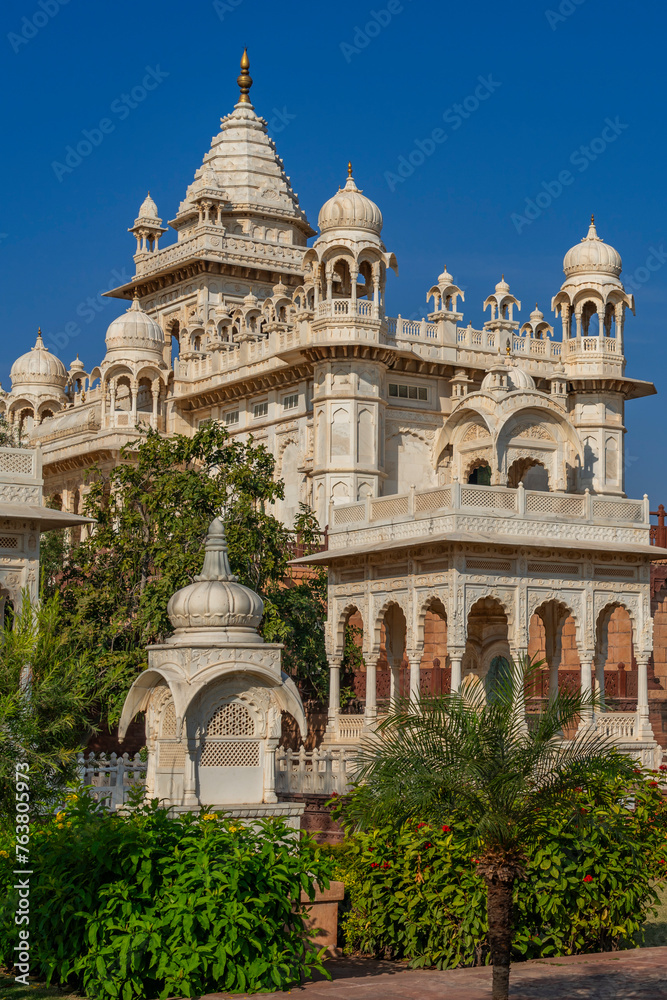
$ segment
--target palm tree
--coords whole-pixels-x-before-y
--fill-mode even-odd
[[[358,794],[350,800],[351,817],[362,827],[387,820],[414,818],[440,823],[454,810],[464,810],[471,823],[471,845],[479,857],[478,870],[486,882],[489,948],[493,971],[492,1000],[507,1000],[512,942],[512,902],[515,882],[523,877],[528,852],[535,840],[538,811],[558,800],[564,809],[572,808],[573,793],[601,778],[622,777],[630,782],[636,762],[620,753],[608,738],[599,736],[589,721],[596,706],[595,696],[585,697],[577,692],[560,692],[527,721],[523,709],[525,691],[532,689],[543,661],[532,663],[524,656],[499,673],[489,693],[477,678],[462,691],[437,698],[424,698],[416,704],[402,701],[394,703],[374,734],[363,742],[358,755]],[[575,739],[565,742],[562,732],[580,724]]]

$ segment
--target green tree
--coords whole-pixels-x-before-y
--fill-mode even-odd
[[[478,856],[478,870],[486,884],[489,951],[493,968],[493,999],[505,1000],[508,996],[512,930],[512,901],[515,883],[524,877],[528,852],[539,840],[541,809],[556,805],[574,814],[573,792],[592,787],[602,778],[621,778],[630,783],[636,763],[616,750],[611,742],[585,726],[573,741],[563,741],[562,730],[574,724],[596,704],[579,693],[559,692],[527,726],[522,709],[524,691],[531,688],[540,665],[523,659],[498,676],[493,699],[488,699],[482,682],[474,681],[462,692],[436,698],[424,698],[415,706],[400,701],[393,705],[374,736],[365,741],[360,751],[359,794],[352,797],[350,807],[360,825],[413,818],[441,824],[453,809],[461,810],[470,818],[469,839]]]
[[[91,658],[83,633],[77,641],[76,621],[66,634],[62,628],[62,610],[58,596],[46,600],[40,607],[32,607],[26,593],[19,613],[6,625],[0,637],[0,809],[0,815],[7,817],[15,807],[14,792],[16,763],[28,763],[32,806],[49,802],[60,795],[67,782],[75,776],[77,751],[92,732],[91,722],[101,691],[95,663]]]
[[[108,473],[93,469],[83,511],[97,521],[93,531],[70,551],[61,567],[53,559],[44,585],[46,595],[60,589],[67,616],[85,635],[100,672],[104,696],[101,706],[103,718],[116,721],[126,693],[138,670],[145,666],[145,646],[163,640],[172,630],[167,614],[167,602],[174,592],[190,582],[201,567],[203,541],[210,521],[220,514],[224,519],[232,568],[242,582],[266,599],[265,638],[287,642],[286,663],[295,678],[322,696],[325,683],[323,625],[322,577],[305,581],[286,595],[280,591],[293,551],[295,535],[272,512],[275,501],[283,497],[283,483],[274,479],[274,459],[262,445],[231,439],[224,428],[211,421],[190,437],[179,434],[166,438],[151,430],[121,450],[121,462]],[[314,516],[303,507],[294,526],[308,552],[319,538]]]

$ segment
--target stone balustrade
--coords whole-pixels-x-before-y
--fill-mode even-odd
[[[120,755],[113,753],[107,757],[104,753],[97,755],[91,753],[87,755],[80,754],[77,760],[79,777],[83,785],[91,787],[91,793],[98,803],[112,811],[121,807],[128,801],[128,793],[133,786],[144,785],[146,781],[147,764],[137,753],[133,758],[127,753]]]
[[[413,488],[407,493],[365,500],[343,505],[331,505],[329,516],[329,549],[336,549],[355,544],[350,534],[356,532],[363,535],[364,544],[399,534],[406,539],[465,528],[489,531],[496,535],[542,535],[550,539],[607,540],[649,545],[649,499],[637,500],[594,495],[586,491],[583,495],[525,490],[521,484],[518,489],[451,483],[433,489],[418,491]]]

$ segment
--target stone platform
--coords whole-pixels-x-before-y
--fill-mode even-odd
[[[511,1000],[649,1000],[667,1000],[667,946],[620,952],[537,960],[513,965],[510,989]],[[489,1000],[491,993],[491,971],[488,967],[447,971],[427,970],[411,970],[401,963],[345,958],[327,963],[334,981],[314,981],[286,992],[259,995],[269,998],[283,998],[287,995],[301,996],[306,1000],[420,1000],[430,997],[449,1000]],[[215,993],[201,1000],[221,1000],[230,994]],[[235,1000],[246,1000],[246,996],[235,995]]]

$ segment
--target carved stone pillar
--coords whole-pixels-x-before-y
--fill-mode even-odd
[[[365,717],[367,724],[374,722],[377,716],[377,692],[376,661],[379,654],[376,652],[367,657],[366,676],[366,690]]]
[[[136,382],[132,382],[131,387],[131,425],[134,427],[137,421],[137,408],[138,386]]]
[[[329,661],[330,681],[328,719],[330,724],[335,723],[336,718],[340,710],[340,662],[331,658]]]
[[[637,652],[635,657],[637,662],[638,670],[638,685],[637,704],[638,724],[641,735],[653,736],[649,720],[648,689],[648,661],[650,657],[650,652]]]
[[[450,648],[449,652],[451,667],[451,677],[450,688],[452,693],[458,692],[461,688],[462,674],[462,662],[464,650],[461,648]]]
[[[583,698],[590,700],[592,696],[591,674],[594,667],[595,661],[594,651],[590,650],[583,650],[580,654],[581,671],[580,682],[580,690]],[[590,726],[593,720],[593,711],[591,707],[583,709],[580,728]]]
[[[420,695],[420,657],[411,657],[409,661],[410,665],[410,695],[409,695],[411,704],[415,704],[419,701]]]
[[[274,803],[278,801],[275,789],[276,785],[275,770],[275,755],[279,742],[279,738],[270,738],[266,740],[265,748],[264,771],[264,802],[269,803]]]
[[[159,383],[152,385],[152,407],[151,426],[156,430],[158,426],[158,413],[160,389]]]

